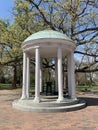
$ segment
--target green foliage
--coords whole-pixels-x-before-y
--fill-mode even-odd
[[[14,0],[15,4],[13,9],[12,11],[14,15],[14,20],[12,24],[11,23],[10,25],[8,20],[0,20],[0,65],[9,65],[13,67],[14,69],[12,70],[16,70],[14,73],[18,72],[17,71],[17,65],[18,66],[22,65],[22,54],[21,45],[24,40],[25,39],[31,34],[37,32],[37,31],[45,29],[49,27],[54,30],[57,30],[67,34],[68,36],[72,38],[75,43],[77,47],[76,52],[84,56],[87,55],[91,56],[93,60],[91,62],[91,57],[88,61],[88,57],[83,59],[86,60],[85,64],[79,63],[82,64],[78,66],[78,69],[82,71],[85,70],[89,70],[98,71],[97,67],[98,63],[97,64],[98,53],[98,49],[97,51],[98,45],[98,10],[97,12],[98,3],[97,1],[81,0],[59,0],[61,1],[56,0],[50,1],[52,0]],[[14,74],[14,81],[15,79],[16,75]],[[86,67],[87,69],[85,69],[85,65]]]
[[[8,89],[6,90],[12,89],[12,84],[1,84],[0,82],[0,90],[1,90]]]
[[[87,86],[83,85],[79,85],[81,86],[77,86],[76,89],[78,91],[89,91],[94,90],[98,90],[98,86],[92,86],[90,87],[86,85]]]
[[[13,89],[12,84],[5,83],[7,84],[0,83],[0,90],[9,90]],[[17,87],[20,88],[20,86]]]

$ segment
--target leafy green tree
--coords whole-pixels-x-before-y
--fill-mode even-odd
[[[21,45],[25,38],[26,38],[31,34],[39,30],[39,27],[41,30],[43,26],[40,26],[43,24],[40,22],[38,22],[35,20],[34,19],[35,16],[33,11],[32,13],[29,9],[29,2],[24,1],[24,2],[17,0],[19,1],[15,1],[15,7],[13,9],[14,18],[14,22],[11,24],[9,24],[8,20],[7,22],[2,20],[0,22],[0,52],[1,56],[0,59],[0,63],[1,65],[5,65],[12,66],[13,68],[13,85],[12,83],[13,88],[16,88],[17,78],[17,74],[19,77],[19,73],[17,67],[21,65],[22,65],[22,54]]]
[[[22,54],[21,45],[25,38],[26,38],[31,34],[40,30],[47,29],[45,28],[50,27],[51,29],[60,31],[67,34],[70,38],[72,38],[75,43],[77,47],[75,54],[79,54],[82,62],[82,57],[90,56],[89,57],[89,65],[87,64],[77,69],[76,70],[76,71],[81,72],[86,71],[84,72],[98,71],[98,13],[97,8],[98,10],[98,4],[97,0],[94,1],[90,0],[52,0],[13,0],[15,1],[15,5],[12,12],[14,16],[14,20],[12,24],[9,24],[9,22],[0,20],[0,64],[5,64],[13,66],[14,74],[13,83],[15,88],[16,86],[17,70],[17,66],[21,64],[22,64]],[[49,62],[44,62],[44,65],[49,66],[47,63]],[[90,67],[91,69],[88,68]]]
[[[3,26],[0,30],[1,30],[0,42],[1,41],[0,45],[1,53],[0,61],[1,65],[8,65],[13,67],[13,88],[16,88],[17,76],[17,67],[18,61],[19,63],[22,58],[21,43],[20,37],[21,31],[18,26],[17,24],[12,24],[14,25],[8,25],[4,28]]]
[[[85,71],[87,70],[88,71],[89,66],[91,67],[94,63],[96,67],[89,71],[98,71],[98,13],[97,8],[98,10],[98,4],[97,0],[93,1],[89,0],[59,0],[61,1],[56,0],[50,1],[52,0],[22,0],[23,3],[25,1],[29,2],[29,9],[36,14],[36,17],[43,21],[44,25],[49,26],[50,26],[51,29],[58,30],[64,33],[65,35],[65,33],[70,37],[72,38],[75,43],[77,47],[75,54],[80,54],[80,58],[83,56],[88,56],[93,57],[93,64],[90,59],[88,68],[87,65]],[[78,72],[84,71],[83,67],[82,69],[79,69]]]

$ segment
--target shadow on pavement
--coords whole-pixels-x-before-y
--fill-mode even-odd
[[[81,97],[81,99],[85,100],[87,104],[87,106],[97,106],[98,104],[98,98],[92,97]]]

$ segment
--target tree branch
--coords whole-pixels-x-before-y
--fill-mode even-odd
[[[93,27],[95,28],[88,28],[75,33],[73,33],[73,36],[83,33],[89,31],[98,31],[98,27]]]
[[[86,52],[75,51],[74,53],[82,54],[85,55],[94,57],[98,57],[98,55],[85,53]]]
[[[37,5],[34,1],[30,0],[25,0],[28,1],[34,5],[41,15],[43,19],[45,22],[46,23],[48,24],[46,25],[50,25],[51,29],[55,30],[55,29],[52,23],[46,19],[46,18],[43,12],[40,10],[39,5]]]

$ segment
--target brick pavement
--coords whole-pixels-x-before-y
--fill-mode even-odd
[[[88,104],[89,105],[85,108],[77,111],[70,112],[56,113],[42,113],[26,112],[20,111],[12,108],[12,101],[17,98],[18,98],[20,93],[21,93],[20,90],[1,90],[0,93],[0,130],[98,130],[98,98],[97,94],[95,95],[89,94],[81,95],[83,94],[79,95],[86,100]]]

